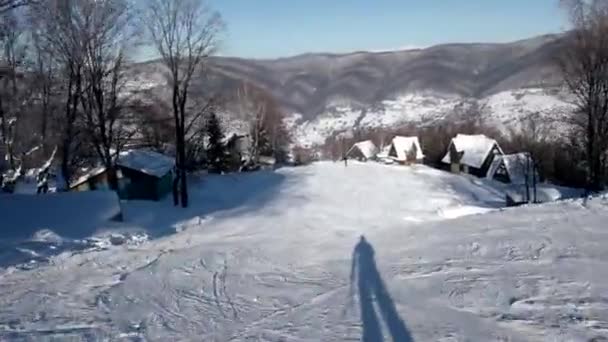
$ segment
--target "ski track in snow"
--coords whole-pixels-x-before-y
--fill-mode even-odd
[[[174,209],[170,203],[124,203],[128,223],[161,230],[173,225],[179,232],[136,246],[119,246],[77,254],[63,253],[51,258],[50,264],[27,270],[11,267],[0,270],[0,340],[66,340],[169,341],[180,340],[213,341],[359,341],[363,330],[359,297],[349,281],[352,253],[361,233],[365,235],[375,250],[375,262],[387,292],[383,300],[388,300],[415,341],[600,341],[608,336],[608,230],[604,229],[608,213],[608,199],[597,198],[585,203],[577,200],[502,210],[503,193],[484,181],[453,175],[422,166],[406,167],[352,163],[346,168],[340,163],[318,163],[311,166],[235,176],[211,176],[193,186],[190,210]],[[384,309],[375,305],[385,341],[391,340]]]

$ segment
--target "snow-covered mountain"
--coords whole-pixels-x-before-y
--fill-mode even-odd
[[[511,125],[530,113],[551,114],[562,111],[569,106],[555,91],[561,82],[553,58],[562,45],[565,38],[559,35],[547,35],[525,40],[502,44],[449,44],[414,50],[375,52],[358,52],[347,54],[309,54],[270,60],[261,60],[221,57],[211,58],[209,71],[204,78],[197,79],[194,88],[206,93],[219,93],[229,98],[243,82],[249,82],[271,93],[286,112],[297,142],[303,145],[320,144],[333,132],[356,127],[390,127],[410,122],[426,122],[450,116],[455,107],[476,102],[485,108],[486,119],[501,125]],[[151,90],[165,90],[162,69],[158,61],[133,65],[130,87]]]
[[[461,119],[455,117],[463,113],[456,108],[467,108],[475,104],[480,107],[484,122],[505,131],[510,128],[516,129],[522,125],[527,118],[535,118],[548,127],[565,128],[560,122],[560,117],[573,107],[570,102],[549,89],[537,88],[523,88],[503,91],[481,98],[470,98],[453,95],[438,95],[419,93],[404,94],[389,100],[385,100],[378,106],[363,109],[343,104],[329,107],[322,113],[310,120],[302,120],[302,115],[297,113],[292,115],[289,121],[292,125],[295,141],[304,146],[312,146],[321,144],[334,133],[354,128],[394,128],[411,123],[427,124],[444,119]]]

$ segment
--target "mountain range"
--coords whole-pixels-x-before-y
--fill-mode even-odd
[[[313,145],[322,143],[326,137],[338,131],[359,127],[393,126],[415,121],[422,122],[448,116],[456,107],[465,103],[481,103],[486,110],[486,115],[500,125],[509,124],[530,113],[548,113],[568,105],[555,89],[560,85],[560,75],[554,59],[565,40],[564,35],[545,35],[509,43],[471,43],[439,45],[423,49],[381,52],[356,52],[345,54],[320,53],[306,54],[291,57],[265,60],[228,57],[214,57],[210,59],[207,77],[198,85],[212,92],[231,92],[244,82],[249,82],[271,93],[285,111],[298,144]],[[135,84],[145,88],[163,87],[162,68],[157,60],[135,65],[132,70]]]

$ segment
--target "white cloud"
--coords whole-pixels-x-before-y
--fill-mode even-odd
[[[380,49],[373,49],[368,51],[371,52],[383,52],[402,51],[411,50],[422,49],[426,48],[426,46],[414,45],[404,45],[404,46],[392,48]]]

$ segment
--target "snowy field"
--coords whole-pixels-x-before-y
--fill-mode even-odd
[[[5,266],[0,269],[0,340],[141,341],[411,341],[603,341],[608,339],[608,199],[574,200],[503,210],[504,193],[488,182],[453,175],[418,165],[414,168],[368,164],[318,163],[310,166],[258,173],[209,177],[192,185],[192,208],[175,210],[169,202],[154,203],[136,202],[122,203],[126,222],[100,227],[99,232],[129,232],[129,236],[150,236],[149,242],[107,244],[83,251],[65,250],[35,267]],[[355,276],[351,277],[352,260],[356,260]],[[368,242],[359,243],[363,233]],[[52,232],[61,227],[47,227]]]

